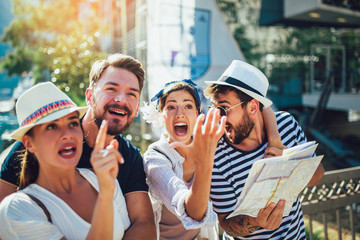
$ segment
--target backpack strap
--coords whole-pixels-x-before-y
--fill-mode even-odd
[[[46,215],[49,222],[52,223],[51,215],[47,208],[46,207],[39,199],[32,195],[27,193],[23,193],[26,194],[28,196],[42,208],[45,214]]]

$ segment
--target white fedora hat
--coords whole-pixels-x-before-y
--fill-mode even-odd
[[[88,107],[79,107],[64,93],[60,90],[51,82],[46,82],[37,84],[26,91],[18,98],[16,105],[16,111],[18,122],[20,127],[12,133],[11,137],[19,141],[22,141],[22,136],[34,126],[55,120],[67,115],[75,111],[78,111],[81,118],[86,112]]]
[[[233,60],[229,67],[225,71],[217,81],[205,81],[205,83],[210,84],[227,85],[235,88],[245,93],[251,97],[257,100],[264,105],[264,108],[269,107],[273,102],[265,97],[268,89],[269,83],[267,78],[260,70],[253,66],[243,61],[237,60]]]

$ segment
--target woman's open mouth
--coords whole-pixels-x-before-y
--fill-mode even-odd
[[[71,158],[75,156],[76,154],[76,146],[74,145],[69,145],[65,147],[64,147],[58,151],[58,153],[61,157],[66,158]]]
[[[174,126],[174,131],[177,136],[182,136],[186,135],[188,131],[188,127],[186,123],[176,123]]]

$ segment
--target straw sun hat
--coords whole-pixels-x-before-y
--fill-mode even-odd
[[[34,126],[55,120],[67,115],[75,111],[79,111],[79,116],[82,117],[86,112],[88,107],[79,107],[64,93],[60,90],[51,82],[46,82],[44,83],[40,83],[30,88],[21,95],[17,101],[16,106],[16,111],[18,122],[20,127],[12,133],[11,137],[19,141],[22,141],[22,136]]]
[[[272,101],[265,97],[268,89],[269,83],[267,78],[260,70],[253,66],[243,61],[237,60],[233,60],[231,64],[225,71],[217,81],[205,81],[206,84],[212,84],[225,85],[233,87],[243,92],[253,98],[257,100],[264,105],[264,108],[269,107],[272,103]]]

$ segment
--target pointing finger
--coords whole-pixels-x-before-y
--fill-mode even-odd
[[[106,120],[103,120],[98,133],[95,143],[94,150],[92,151],[97,152],[105,148],[105,144],[107,131],[108,126]]]

